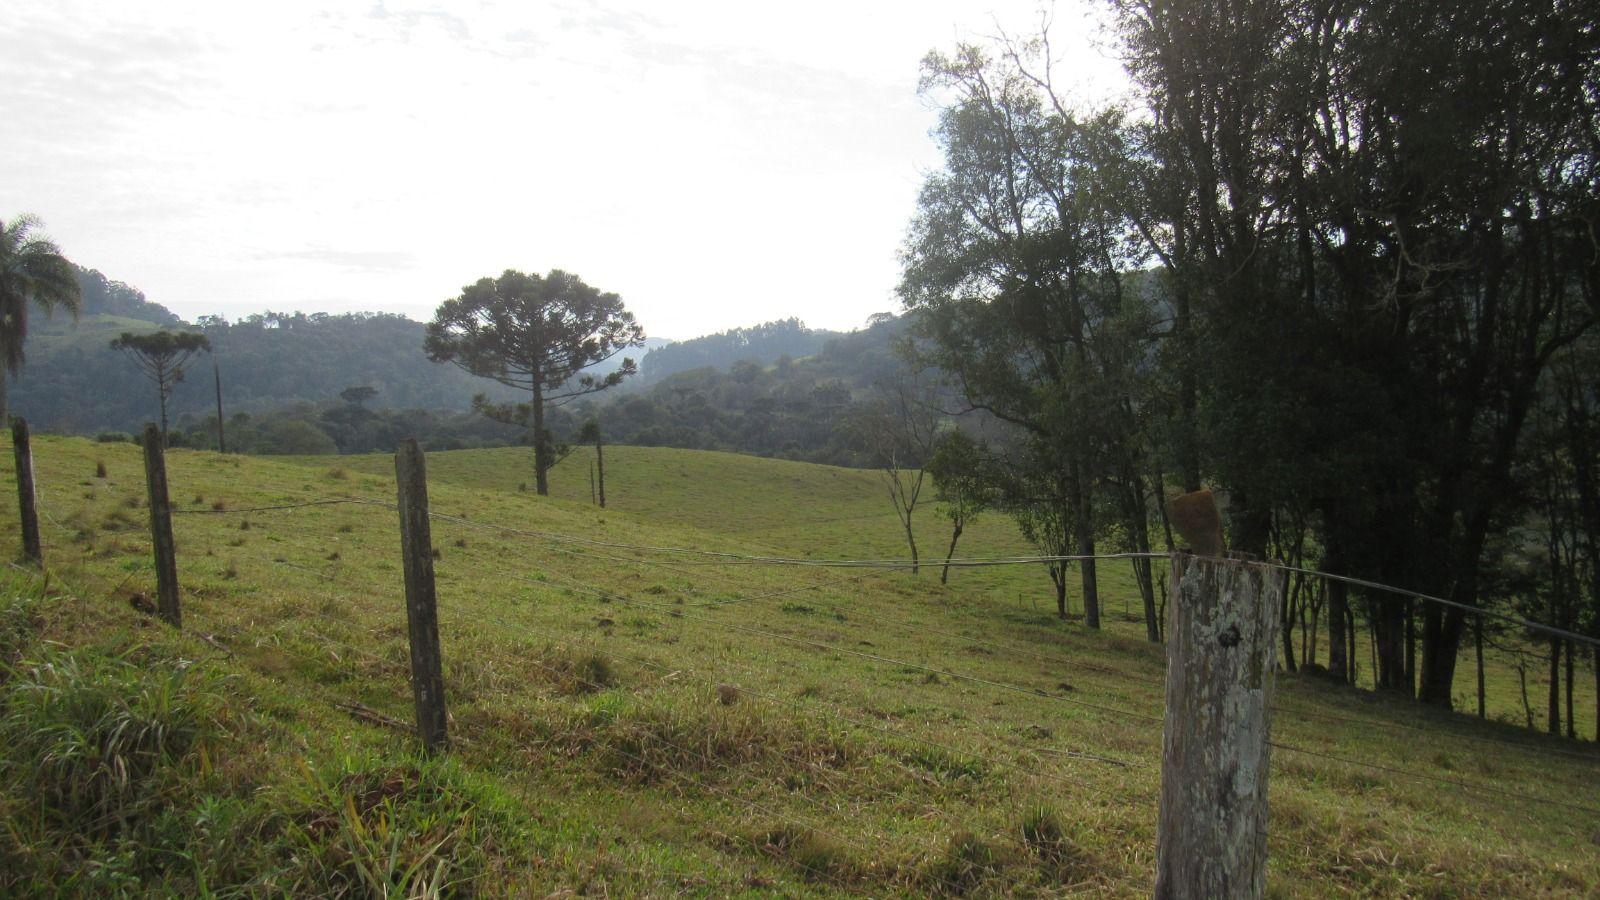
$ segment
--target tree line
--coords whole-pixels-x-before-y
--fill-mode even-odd
[[[1110,535],[1129,550],[1171,540],[1159,528],[1160,500],[1173,491],[1215,487],[1225,494],[1231,547],[1445,597],[1464,605],[1517,602],[1560,624],[1600,634],[1593,410],[1600,364],[1594,326],[1600,307],[1597,12],[1558,2],[1335,3],[1293,0],[1116,0],[1108,5],[1134,87],[1124,105],[1090,108],[1070,102],[1056,80],[1047,32],[929,56],[923,85],[944,104],[938,133],[945,166],[926,180],[908,240],[901,296],[919,321],[919,358],[948,373],[968,405],[1009,426],[1004,446],[985,456],[989,484],[1044,550],[1090,554]],[[1465,611],[1337,586],[1327,587],[1328,668],[1335,677],[1352,677],[1347,631],[1359,604],[1377,636],[1377,684],[1449,707],[1469,618]],[[1537,583],[1512,590],[1507,573],[1531,554],[1543,558]],[[1094,565],[1079,570],[1087,619],[1097,618]],[[1147,609],[1153,606],[1148,573],[1140,574]]]

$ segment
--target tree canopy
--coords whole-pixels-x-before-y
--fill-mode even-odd
[[[183,380],[188,364],[197,353],[210,351],[210,343],[204,333],[162,330],[148,333],[125,332],[110,343],[111,348],[126,353],[157,387],[160,410],[160,426],[164,441],[168,431],[168,415],[167,402],[174,385]]]
[[[57,308],[65,308],[76,316],[80,306],[81,292],[75,277],[75,269],[53,242],[38,232],[40,222],[32,216],[24,215],[0,224],[0,423],[6,420],[6,376],[18,374],[24,362],[24,347],[28,334],[28,307],[37,304],[48,314]]]
[[[547,471],[554,463],[552,442],[544,421],[547,404],[558,404],[615,386],[638,370],[633,360],[624,356],[622,366],[600,375],[585,371],[644,342],[644,332],[616,294],[595,289],[571,274],[556,269],[543,276],[507,270],[497,278],[484,278],[465,288],[459,296],[442,304],[428,327],[425,347],[429,360],[452,363],[473,374],[531,393],[529,403],[495,404],[484,398],[475,403],[485,414],[502,421],[533,425],[537,493],[548,494]]]

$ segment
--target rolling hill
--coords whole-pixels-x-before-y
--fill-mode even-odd
[[[958,570],[944,587],[934,573],[768,566],[707,557],[695,550],[829,559],[901,556],[903,541],[875,473],[715,453],[620,447],[607,450],[607,510],[589,504],[586,458],[575,453],[553,472],[554,497],[530,494],[527,449],[439,452],[428,457],[452,752],[440,760],[419,757],[406,724],[411,717],[390,456],[257,459],[175,449],[169,456],[186,627],[175,634],[143,613],[152,587],[139,449],[56,436],[35,439],[49,574],[8,569],[0,642],[8,673],[1,687],[0,889],[52,884],[69,893],[323,892],[359,895],[438,888],[492,895],[1149,895],[1161,737],[1162,657],[1130,615],[1097,634],[1051,614],[1047,580],[1035,567]],[[1281,674],[1273,759],[1269,881],[1274,896],[1591,895],[1600,888],[1596,814],[1587,808],[1600,758],[1591,746]],[[31,735],[90,734],[108,719],[157,742],[122,782],[97,780],[96,758]],[[995,515],[973,524],[961,550],[978,556],[1026,551],[1009,520]],[[943,549],[944,525],[929,506],[917,529],[924,546]],[[1512,711],[1514,673],[1494,671],[1494,709]],[[1130,587],[1111,571],[1103,589],[1117,610]],[[6,515],[0,539],[15,552],[17,524]]]

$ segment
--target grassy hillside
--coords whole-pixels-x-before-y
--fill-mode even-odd
[[[851,557],[903,554],[899,529],[874,473],[687,451],[609,448],[606,511],[588,505],[587,463],[575,454],[554,473],[552,499],[517,489],[531,478],[526,450],[442,452],[428,457],[433,510],[463,520],[434,522],[447,686],[457,750],[441,763],[416,759],[402,723],[411,717],[394,511],[363,503],[244,513],[243,508],[334,497],[389,501],[394,494],[389,457],[273,461],[177,450],[169,456],[186,624],[178,636],[141,613],[153,588],[138,449],[49,436],[35,440],[49,580],[12,569],[0,629],[3,772],[0,890],[52,884],[69,891],[332,890],[358,894],[446,885],[494,895],[579,894],[1149,894],[1160,745],[1161,657],[1128,621],[1095,635],[1049,614],[1048,583],[1039,571],[961,570],[942,588],[935,575],[710,565],[705,559],[549,539],[552,534],[615,543]],[[1274,737],[1293,748],[1273,753],[1271,882],[1277,895],[1586,895],[1600,890],[1599,819],[1589,806],[1598,764],[1592,748],[1285,675]],[[131,733],[182,736],[129,756],[144,762],[123,780],[40,759],[81,759],[38,735],[91,735],[107,719],[145,723]],[[1007,521],[990,516],[971,531],[962,551],[983,555],[1024,549]],[[940,554],[947,534],[929,507],[918,534],[928,556]],[[1114,610],[1128,593],[1124,570],[1106,573]],[[0,552],[16,554],[16,524],[6,515]]]

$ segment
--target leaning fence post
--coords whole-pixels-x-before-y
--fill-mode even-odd
[[[153,553],[156,570],[158,595],[157,612],[160,617],[175,627],[181,627],[181,615],[167,480],[164,457],[164,440],[160,431],[155,424],[146,424],[142,436],[149,500]]]
[[[411,678],[419,736],[429,753],[448,747],[440,643],[438,633],[435,584],[424,456],[415,439],[407,439],[399,445],[396,455],[396,472],[411,662]]]
[[[36,491],[33,473],[29,427],[24,418],[16,417],[12,424],[16,476],[20,510],[21,532],[24,556],[35,563],[42,563],[42,549],[37,516]]]

